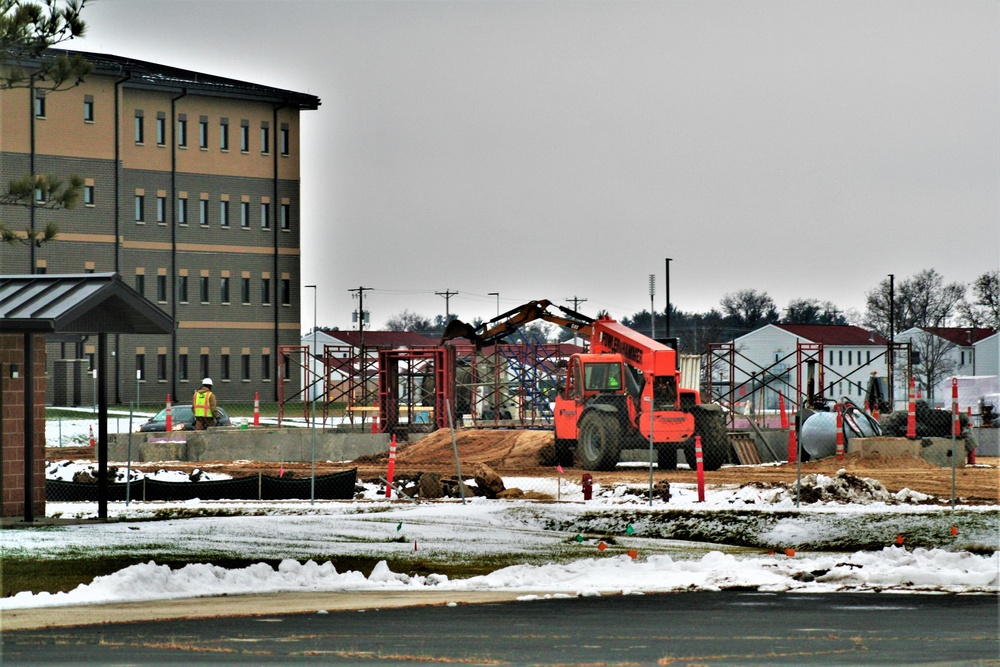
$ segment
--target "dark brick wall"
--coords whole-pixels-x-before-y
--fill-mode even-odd
[[[23,516],[25,512],[25,434],[24,422],[25,404],[24,398],[25,380],[24,336],[20,334],[0,334],[0,408],[2,440],[0,467],[2,471],[2,488],[0,492],[0,516]],[[45,366],[45,337],[37,334],[34,338],[34,428],[35,432],[33,477],[34,481],[34,495],[33,512],[37,518],[45,515],[45,393],[46,389]],[[14,365],[17,367],[18,378],[11,378]]]

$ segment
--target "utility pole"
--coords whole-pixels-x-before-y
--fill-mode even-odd
[[[353,296],[359,300],[358,318],[359,340],[359,350],[363,355],[363,333],[364,329],[365,313],[363,305],[364,293],[366,291],[370,291],[374,288],[359,287],[359,288],[350,289],[349,292],[354,293]]]
[[[450,301],[450,297],[458,294],[458,291],[451,291],[446,289],[444,292],[436,292],[434,293],[445,298],[446,304],[446,308],[445,327],[450,320],[450,309],[449,305]]]
[[[574,296],[570,298],[565,299],[565,301],[573,303],[573,311],[578,313],[579,304],[587,301],[587,299]],[[577,336],[574,330],[573,342],[575,346],[577,343]]]

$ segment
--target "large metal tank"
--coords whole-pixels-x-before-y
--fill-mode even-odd
[[[813,458],[821,458],[836,455],[836,439],[837,429],[835,412],[815,412],[805,420],[801,428],[799,436],[802,448]],[[843,422],[845,448],[849,438],[878,436],[881,432],[877,423],[859,410],[851,410],[845,414]]]

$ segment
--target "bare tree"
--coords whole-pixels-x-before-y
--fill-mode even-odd
[[[926,269],[899,283],[894,293],[894,331],[899,332],[916,326],[931,327],[944,326],[947,319],[953,316],[965,293],[965,286],[960,283],[945,284],[943,277],[933,269]],[[889,315],[890,311],[889,278],[884,278],[876,288],[866,294],[866,310],[864,324],[886,337],[889,333]]]
[[[914,367],[914,376],[922,387],[924,394],[929,401],[935,399],[934,390],[944,379],[953,375],[957,370],[955,361],[950,352],[955,348],[954,344],[940,337],[928,332],[922,332],[911,337],[912,351],[919,355],[920,361]]]
[[[724,314],[732,320],[734,326],[746,332],[757,328],[765,324],[778,322],[780,318],[773,299],[765,292],[759,292],[753,289],[745,289],[732,293],[725,294],[720,302]]]
[[[958,311],[964,325],[977,328],[1000,328],[1000,270],[995,270],[982,273],[971,285],[973,297],[972,301],[964,299],[957,306]]]
[[[405,309],[404,311],[390,318],[386,323],[386,330],[398,332],[428,332],[432,330],[433,326],[430,320],[418,314]]]
[[[802,298],[790,301],[786,310],[786,314],[782,322],[786,324],[806,324],[839,325],[848,324],[846,319],[836,305],[829,301],[822,302],[817,299],[806,299]]]

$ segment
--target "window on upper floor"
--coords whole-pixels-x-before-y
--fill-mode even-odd
[[[280,221],[281,229],[286,231],[290,230],[290,205],[286,203],[282,203],[280,206]]]
[[[209,140],[208,137],[209,130],[207,117],[201,117],[199,124],[199,148],[203,149],[207,149]]]
[[[92,95],[84,95],[83,117],[84,121],[90,123],[94,122],[95,116],[94,99]]]
[[[177,284],[178,294],[177,298],[180,303],[188,303],[188,275],[180,275],[178,278],[178,286]]]
[[[141,295],[145,296],[145,275],[141,273],[137,273],[135,276],[135,290]]]
[[[179,118],[177,124],[177,141],[178,147],[185,148],[187,147],[187,123],[186,116],[182,114]]]
[[[220,283],[220,302],[224,304],[230,304],[230,277],[222,277]]]
[[[270,305],[271,303],[270,278],[261,278],[261,303],[264,305]]]
[[[245,119],[241,121],[240,134],[240,151],[244,153],[249,152],[250,130],[248,120]]]
[[[177,204],[177,221],[179,225],[186,225],[188,221],[187,209],[188,199],[185,197],[178,197]]]
[[[229,227],[229,200],[220,200],[220,226],[225,227]]]
[[[36,90],[34,100],[34,115],[38,118],[45,118],[46,114],[46,97],[44,92]]]
[[[200,299],[202,303],[209,303],[209,276],[200,276]]]
[[[177,371],[179,381],[185,382],[189,380],[188,365],[188,354],[183,353],[178,355],[178,366]]]
[[[158,114],[156,121],[156,142],[158,146],[166,146],[166,119],[164,115]]]
[[[250,211],[250,203],[245,201],[240,203],[240,223],[242,228],[249,229],[250,225],[250,219],[249,221]]]
[[[268,123],[264,122],[261,127],[261,132],[260,136],[261,140],[261,153],[266,154],[270,153],[270,146],[269,142],[270,140],[269,127]]]
[[[229,151],[229,128],[228,119],[224,118],[220,120],[220,150],[225,151]]]
[[[269,381],[271,376],[271,363],[270,354],[265,353],[261,355],[261,379],[264,381]]]
[[[144,195],[135,195],[135,222],[142,222],[145,220],[144,215]]]
[[[220,358],[220,374],[222,381],[228,381],[231,379],[230,374],[230,354],[222,354]]]
[[[144,144],[144,118],[142,110],[136,110],[134,121],[134,140],[136,144]]]
[[[207,226],[209,223],[209,201],[206,199],[200,199],[199,202],[199,221],[202,226]]]
[[[282,124],[280,131],[280,151],[281,155],[285,156],[289,155],[290,145],[290,139],[289,128],[287,124]]]
[[[165,223],[166,207],[166,196],[157,196],[156,201],[156,219],[157,223]]]
[[[83,192],[83,201],[86,206],[95,206],[95,193],[93,185],[85,185]]]
[[[250,368],[251,364],[249,354],[242,354],[241,357],[241,380],[245,381],[249,381],[251,378]]]
[[[245,305],[249,305],[251,296],[251,282],[249,277],[241,277],[241,302]]]
[[[167,277],[164,273],[157,275],[157,301],[163,303],[167,301]]]
[[[291,283],[290,279],[281,279],[281,304],[284,306],[291,306]]]
[[[262,202],[260,209],[260,220],[262,229],[270,229],[270,207],[268,202]]]
[[[163,353],[157,354],[157,381],[166,381],[167,377],[167,354]]]

